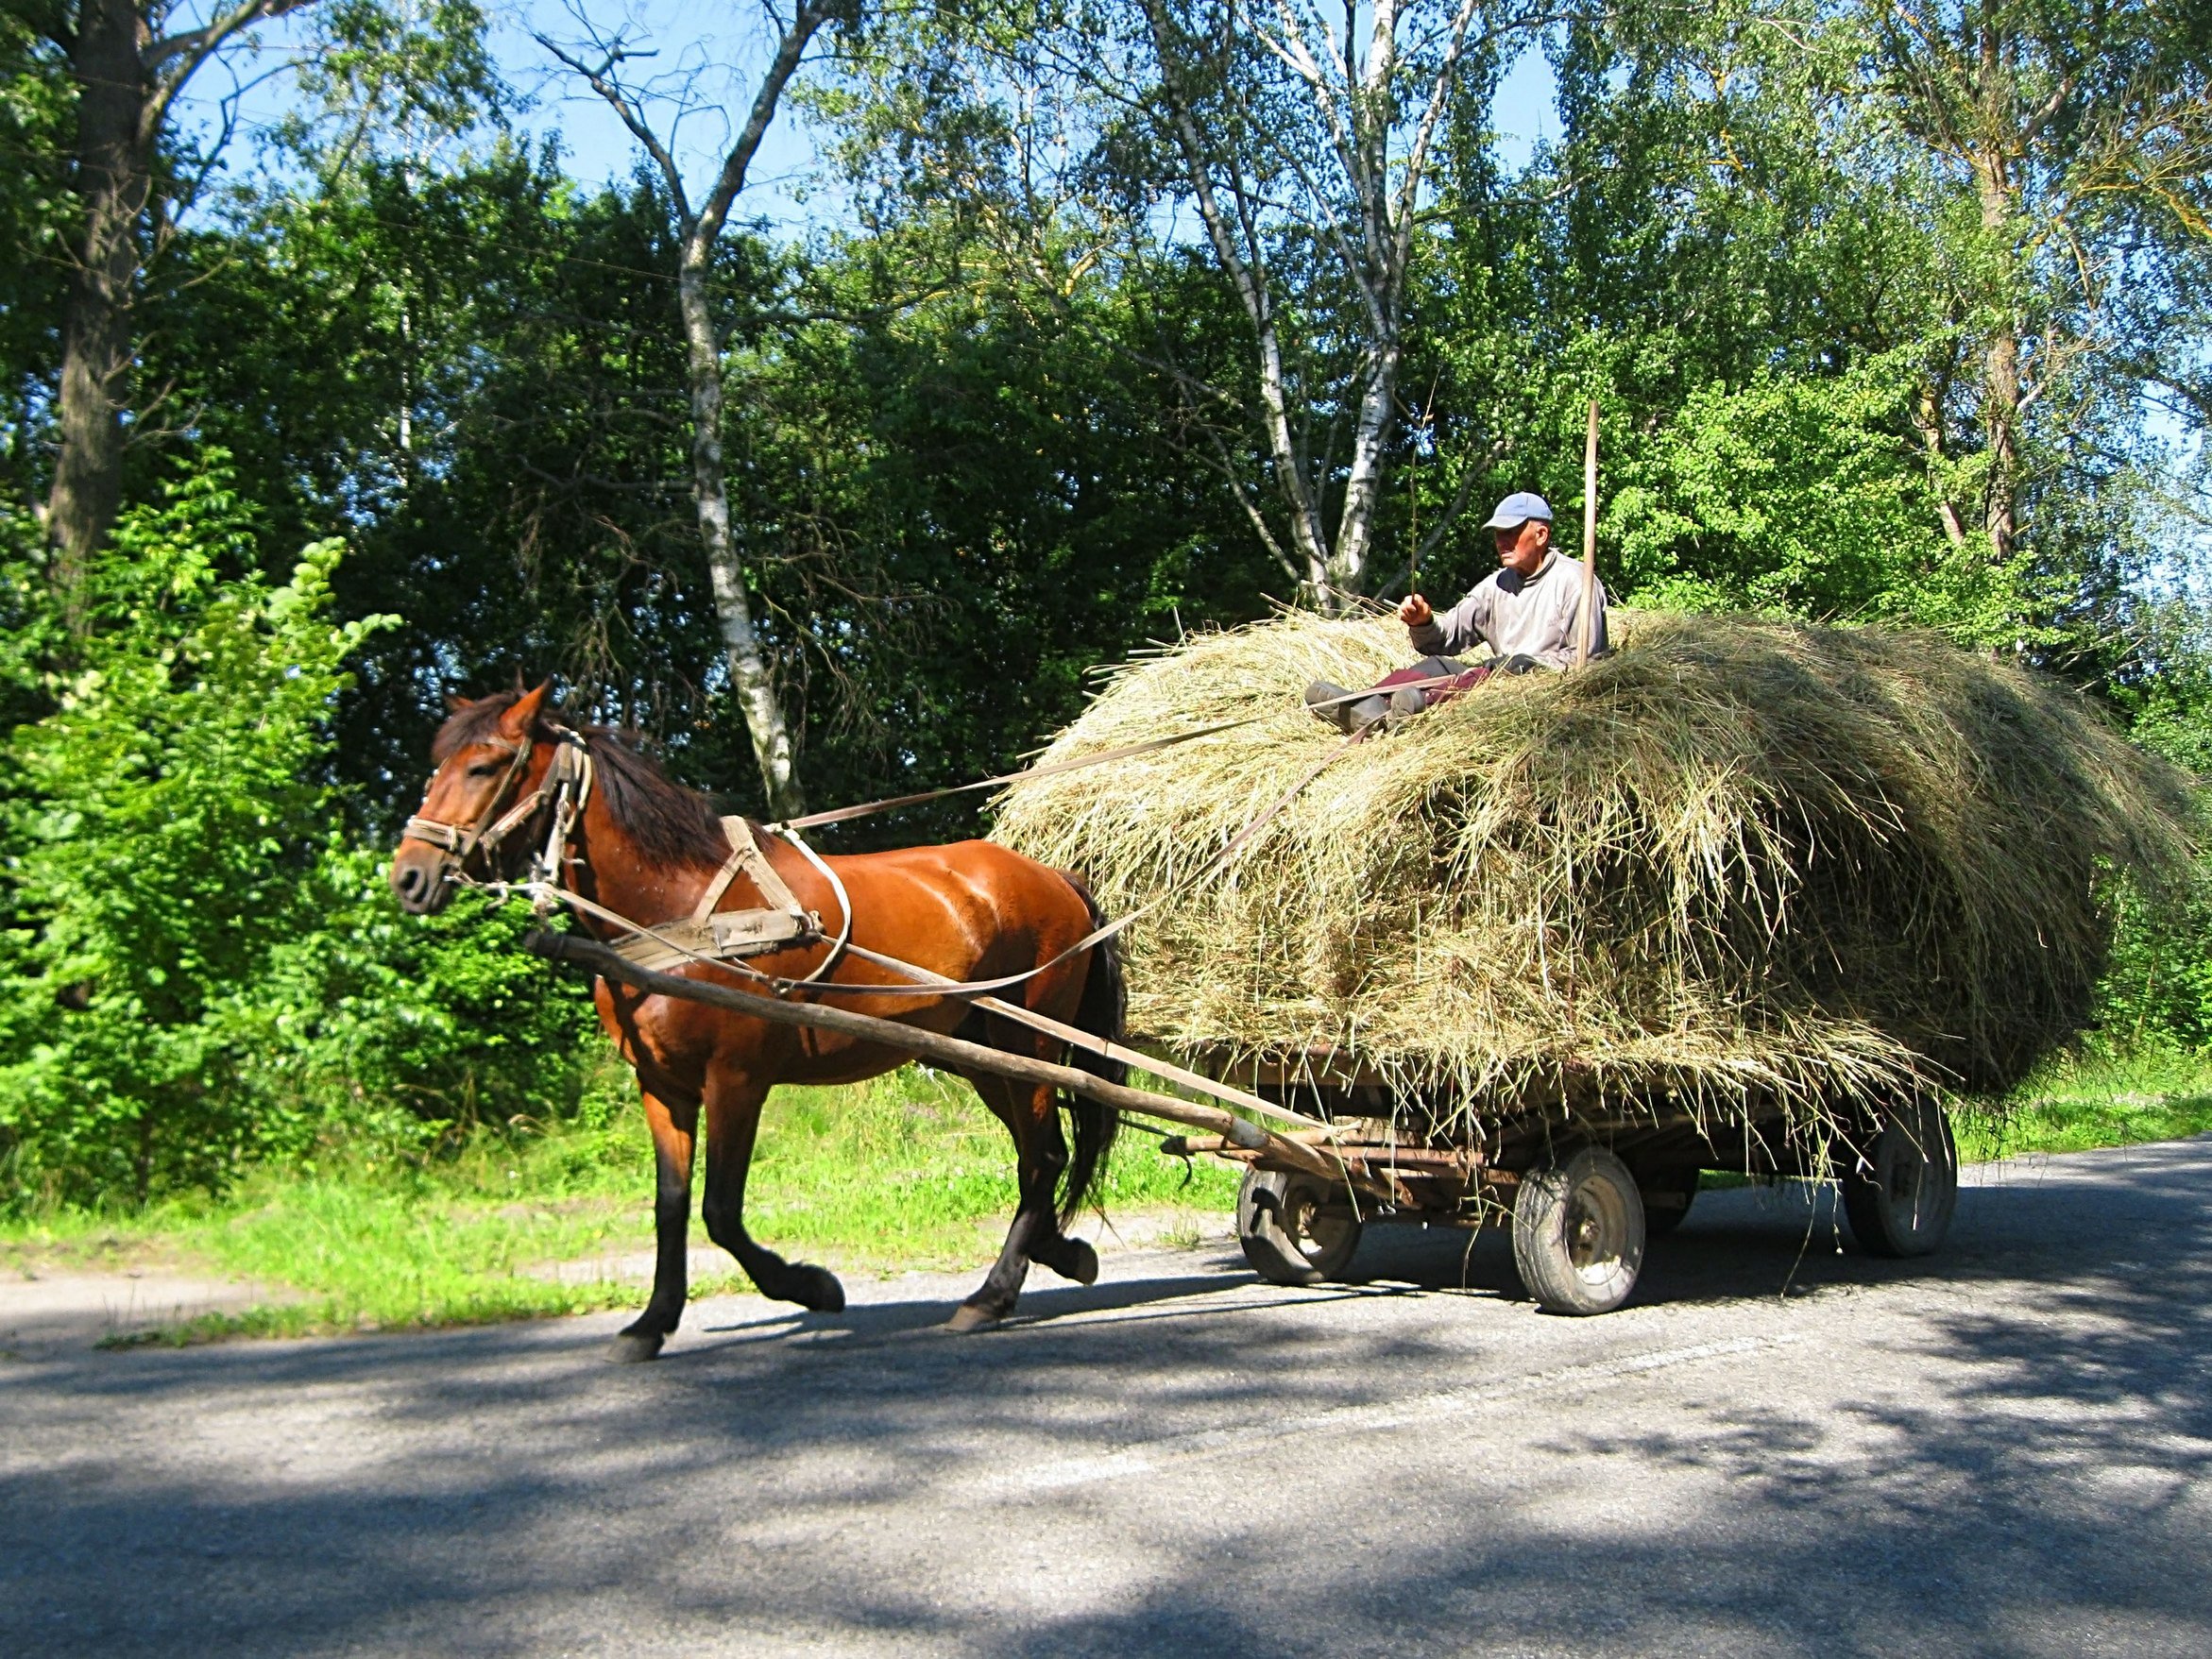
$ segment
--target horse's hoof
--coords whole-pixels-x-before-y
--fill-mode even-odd
[[[961,1303],[945,1324],[944,1329],[956,1333],[969,1333],[992,1328],[1000,1322],[1002,1316],[968,1303]]]
[[[842,1283],[835,1275],[821,1267],[802,1266],[794,1270],[791,1299],[811,1312],[831,1314],[842,1312],[847,1304]]]
[[[608,1360],[618,1363],[634,1363],[653,1361],[658,1357],[666,1339],[662,1334],[651,1332],[624,1331],[616,1336],[608,1349]]]
[[[1085,1287],[1097,1282],[1099,1271],[1099,1261],[1094,1248],[1088,1242],[1079,1239],[1065,1239],[1061,1242],[1058,1261],[1046,1264],[1061,1276]]]

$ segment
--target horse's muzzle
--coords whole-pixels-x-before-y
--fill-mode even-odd
[[[394,858],[388,881],[402,909],[413,915],[434,915],[449,902],[454,886],[450,878],[451,857],[439,850],[403,845]]]

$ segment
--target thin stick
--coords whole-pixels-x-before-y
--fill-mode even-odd
[[[1588,662],[1593,642],[1596,575],[1595,570],[1599,406],[1593,398],[1589,404],[1584,474],[1585,500],[1582,579],[1575,663],[1578,668]]]

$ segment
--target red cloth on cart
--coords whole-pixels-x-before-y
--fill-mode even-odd
[[[1428,705],[1433,706],[1483,684],[1490,677],[1492,670],[1486,666],[1466,670],[1441,683],[1423,686]],[[1369,688],[1372,692],[1387,696],[1396,687],[1437,679],[1435,670],[1423,664],[1389,673]]]

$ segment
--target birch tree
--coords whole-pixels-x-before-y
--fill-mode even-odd
[[[741,123],[736,127],[705,195],[693,200],[679,160],[676,130],[687,116],[700,112],[691,86],[683,90],[665,129],[654,124],[652,93],[625,76],[625,65],[649,56],[621,37],[593,36],[581,49],[538,35],[538,42],[614,110],[647,158],[672,208],[678,248],[677,313],[686,347],[691,487],[727,670],[744,718],[771,811],[785,818],[803,812],[793,737],[763,640],[732,526],[723,435],[723,351],[711,303],[715,260],[723,231],[785,91],[825,24],[849,21],[857,8],[845,0],[801,0],[788,16],[766,8],[774,42]]]
[[[1324,606],[1339,606],[1370,585],[1376,511],[1398,416],[1408,280],[1439,130],[1472,51],[1489,52],[1540,21],[1509,0],[1381,0],[1331,15],[1309,0],[1139,0],[1134,62],[1150,83],[1122,91],[1148,103],[1164,140],[1166,195],[1193,210],[1209,251],[1234,292],[1246,324],[1268,466],[1278,499],[1276,516],[1232,479],[1253,530],[1287,574]],[[1348,366],[1338,383],[1321,384],[1299,371],[1332,353]]]
[[[1880,0],[1872,10],[1867,88],[1894,127],[1966,196],[1952,241],[1954,349],[1934,365],[1914,419],[1932,462],[1979,499],[1948,492],[1941,514],[1952,546],[1964,550],[1973,536],[1997,565],[2011,561],[2021,542],[2033,470],[2026,447],[2037,420],[2066,447],[2101,392],[2168,397],[2198,423],[2212,408],[2197,313],[2174,301],[2202,292],[2212,262],[2212,55],[2199,20],[2141,0]]]

